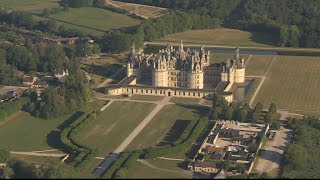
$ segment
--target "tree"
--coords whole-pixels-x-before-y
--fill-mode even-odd
[[[276,107],[275,103],[271,103],[269,108],[269,112],[274,113],[276,113],[277,109],[276,111]]]
[[[213,110],[212,118],[213,120],[217,120],[219,117],[219,115],[217,111],[215,110]]]
[[[259,113],[263,110],[263,106],[261,102],[258,102],[255,107],[254,111],[258,113]]]
[[[9,161],[10,157],[10,152],[4,149],[0,149],[0,163],[7,163]]]
[[[49,17],[50,11],[46,8],[45,8],[42,13],[42,16],[45,17]]]
[[[247,111],[246,109],[241,109],[239,112],[239,121],[241,122],[245,122],[247,117],[248,112]]]
[[[253,112],[252,115],[252,121],[253,123],[258,122],[260,116],[259,113],[255,112]]]
[[[232,106],[229,106],[226,111],[225,114],[225,119],[227,120],[231,120],[232,119],[234,110]]]
[[[251,143],[250,145],[249,143],[248,150],[250,153],[254,153],[255,152],[257,148],[257,144],[253,143]]]

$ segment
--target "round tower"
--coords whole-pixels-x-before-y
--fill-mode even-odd
[[[167,87],[168,85],[168,72],[164,62],[158,59],[156,64],[154,65],[155,67],[152,72],[152,82],[153,86],[160,87]]]

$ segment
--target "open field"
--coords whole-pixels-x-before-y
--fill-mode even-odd
[[[195,98],[190,98],[176,97],[172,97],[170,100],[170,102],[175,103],[190,104],[197,104],[200,100],[201,99]]]
[[[253,78],[253,83],[250,88],[246,95],[245,94],[244,102],[245,102],[249,103],[256,90],[259,85],[261,81],[261,78],[255,78],[254,80]]]
[[[232,29],[220,28],[218,29],[195,30],[191,30],[180,33],[171,34],[166,36],[158,41],[165,42],[179,42],[182,40],[186,43],[206,44],[217,45],[221,45],[244,46],[253,46],[270,47],[274,46],[275,42],[274,38],[270,35],[264,33],[256,32],[249,32]]]
[[[113,152],[117,147],[131,132],[151,111],[155,106],[154,104],[145,103],[127,102],[116,101],[111,104],[108,108],[101,113],[90,127],[84,132],[79,132],[78,138],[85,144],[90,145],[90,147],[99,149],[101,153],[100,155],[105,155],[109,152]]]
[[[160,101],[165,97],[163,96],[159,96],[145,95],[141,95],[135,94],[130,96],[130,100],[137,100],[152,101]]]
[[[32,13],[40,13],[44,10],[42,9],[49,8],[47,9],[53,8],[60,7],[58,3],[60,1],[58,0],[1,0],[0,3],[0,7],[8,8],[16,10],[20,10]]]
[[[268,75],[254,103],[261,102],[267,107],[272,102],[276,103],[278,109],[288,109],[292,111],[297,110],[302,110],[306,112],[315,111],[320,112],[320,92],[319,94],[320,83],[319,79],[320,75],[320,57],[288,56],[278,56],[276,60],[272,66]]]
[[[85,7],[81,8],[71,8],[67,11],[64,11],[56,14],[52,14],[48,17],[58,20],[56,21],[64,22],[69,24],[76,25],[80,27],[84,27],[99,31],[104,31],[112,29],[116,29],[138,25],[140,22],[140,20],[132,18],[126,15],[109,11],[104,9],[89,7]]]
[[[254,55],[246,66],[246,75],[249,76],[263,76],[270,64],[273,57],[272,55]]]
[[[191,121],[197,119],[201,115],[203,116],[208,111],[208,107],[202,106],[198,106],[166,105],[161,110],[152,120],[128,146],[129,150],[137,149],[141,149],[158,145],[161,145],[175,141],[181,134],[190,122]]]
[[[152,168],[139,162],[134,163],[134,167],[130,168],[128,172],[127,177],[134,178],[167,178],[186,179],[190,179],[193,177],[185,173],[180,173],[183,172],[180,168],[179,170],[178,167],[174,168],[174,171],[179,171],[177,172],[172,172],[164,171]],[[165,163],[161,162],[157,162],[160,160],[148,160],[149,163],[159,168],[167,170],[171,170],[171,168],[177,166],[177,162],[175,161],[165,162],[166,166],[162,165]],[[161,167],[158,167],[159,163],[161,163]]]
[[[167,9],[153,6],[142,5],[140,4],[128,3],[117,1],[108,0],[109,4],[114,5],[122,9],[124,9],[140,16],[147,18],[155,18],[165,14],[166,12],[167,14]]]
[[[58,140],[59,132],[61,129],[60,125],[65,121],[73,119],[72,114],[63,116],[59,118],[46,120],[37,118],[32,116],[28,113],[22,111],[13,115],[14,119],[11,120],[6,124],[0,128],[0,141],[1,147],[13,151],[34,151],[45,150],[59,147],[58,146]],[[100,108],[105,101],[97,100],[86,107],[81,110],[96,108]]]

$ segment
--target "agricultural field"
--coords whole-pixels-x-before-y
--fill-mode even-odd
[[[27,12],[36,14],[40,14],[45,8],[51,9],[52,8],[58,8],[60,7],[58,3],[61,0],[1,0],[0,2],[0,6],[1,8],[5,8],[17,10],[21,10]]]
[[[210,108],[204,106],[180,105],[171,105],[167,105],[163,107],[160,111],[148,124],[129,145],[127,149],[130,150],[138,149],[142,149],[158,145],[163,145],[167,143],[175,141],[181,134],[190,122],[191,121],[205,115]]]
[[[70,7],[68,11],[63,11],[56,14],[51,14],[49,17],[58,21],[77,26],[80,28],[82,27],[91,29],[97,31],[104,31],[112,29],[116,29],[138,25],[140,22],[140,20],[132,18],[126,15],[109,11],[104,9],[89,7],[84,7],[82,8],[71,8]]]
[[[93,123],[85,132],[80,132],[77,137],[82,140],[83,143],[89,145],[90,147],[99,149],[102,156],[106,155],[109,152],[113,152],[122,142],[145,117],[154,109],[155,105],[150,103],[125,102],[123,101],[115,101],[107,108],[101,113]]]
[[[170,161],[160,160],[156,159],[158,160],[147,160],[147,162],[156,167],[160,169],[155,169],[148,166],[139,162],[134,163],[134,167],[129,169],[127,177],[134,178],[168,178],[187,179],[191,179],[193,175],[189,172],[187,172],[182,169],[178,167],[180,162],[181,161]]]
[[[20,111],[8,118],[11,118],[7,123],[0,127],[0,141],[1,147],[13,151],[33,151],[46,150],[56,148],[60,147],[58,141],[59,132],[62,128],[62,124],[66,121],[74,119],[73,114],[63,116],[59,118],[55,119],[50,119],[46,120],[37,118],[30,115],[29,113]],[[97,100],[82,109],[80,110],[99,109],[105,101]]]
[[[163,8],[152,6],[143,5],[139,4],[129,3],[117,1],[113,1],[109,0],[110,1],[106,1],[111,5],[113,5],[122,9],[124,9],[145,18],[154,18],[159,17],[167,13],[169,11],[165,8]]]
[[[253,55],[252,57],[246,66],[246,75],[249,76],[263,76],[270,64],[274,56],[270,55]]]
[[[182,40],[186,43],[201,44],[220,45],[243,46],[268,47],[273,47],[275,43],[274,38],[270,35],[264,33],[258,32],[250,32],[224,28],[220,28],[218,29],[195,30],[191,30],[180,33],[171,34],[166,36],[158,41],[163,42],[179,42]]]
[[[288,109],[295,112],[300,112],[304,113],[312,112],[316,112],[320,113],[320,92],[319,94],[320,83],[319,79],[320,75],[320,57],[290,56],[277,56],[276,60],[273,64],[262,87],[255,100],[254,104],[258,102],[258,101],[262,102],[265,106],[269,106],[271,102],[275,102],[279,109]]]

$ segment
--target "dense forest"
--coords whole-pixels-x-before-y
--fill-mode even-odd
[[[311,0],[307,2],[298,0],[229,0],[225,1],[213,0],[144,0],[122,0],[120,1],[152,5],[175,9],[177,10],[191,12],[202,15],[208,15],[212,18],[217,18],[223,22],[224,26],[238,29],[256,31],[263,31],[274,35],[277,39],[280,46],[297,47],[320,47],[320,1],[316,0]]]
[[[299,178],[303,179],[320,178],[320,165],[319,161],[320,157],[320,150],[319,152],[320,144],[320,123],[319,119],[311,117],[306,117],[302,120],[296,119],[290,119],[288,123],[288,128],[293,129],[294,133],[293,143],[289,145],[289,147],[284,151],[285,156],[284,161],[284,169],[282,177],[292,179]]]

